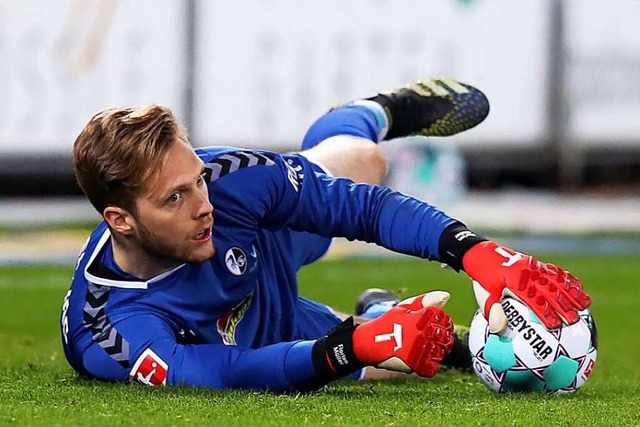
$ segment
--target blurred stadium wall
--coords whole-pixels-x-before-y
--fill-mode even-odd
[[[233,145],[286,151],[295,149],[307,127],[332,105],[426,76],[448,76],[472,83],[486,92],[491,100],[491,115],[480,127],[462,135],[431,143],[414,176],[429,177],[423,166],[437,158],[433,171],[445,171],[439,182],[451,182],[451,190],[434,199],[467,218],[485,219],[484,207],[502,206],[503,219],[496,224],[519,224],[534,210],[544,219],[538,229],[552,228],[559,193],[565,205],[568,227],[579,230],[640,230],[637,199],[640,194],[640,33],[635,26],[640,20],[640,2],[623,0],[522,0],[514,3],[485,0],[327,0],[320,2],[240,0],[57,0],[0,0],[0,194],[4,196],[80,195],[72,176],[70,151],[76,135],[95,112],[111,105],[167,104],[188,127],[193,145]],[[602,198],[612,199],[620,219],[596,211]],[[10,199],[2,205],[6,218],[23,216]],[[575,205],[584,202],[584,215],[596,212],[591,220],[577,219]],[[391,174],[390,183],[411,180],[411,175]],[[403,147],[399,144],[390,155],[402,159]],[[416,193],[426,198],[434,195],[417,188]],[[527,189],[538,190],[532,198]],[[453,203],[463,197],[465,205]]]

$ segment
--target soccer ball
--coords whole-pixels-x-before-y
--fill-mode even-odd
[[[491,390],[498,393],[511,392],[528,392],[537,391],[552,394],[565,394],[574,392],[583,385],[592,372],[596,360],[597,350],[597,331],[593,318],[588,310],[580,311],[580,319],[575,325],[565,325],[555,330],[547,330],[533,312],[519,300],[512,298],[503,298],[502,305],[509,321],[507,329],[499,335],[490,332],[487,321],[480,310],[476,312],[470,328],[469,343],[474,371],[485,385]]]

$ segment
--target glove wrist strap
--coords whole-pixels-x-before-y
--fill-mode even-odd
[[[315,369],[322,378],[330,381],[341,378],[362,368],[366,365],[359,361],[356,356],[353,347],[353,333],[357,326],[354,323],[353,317],[349,317],[348,319],[329,331],[327,335],[317,340],[312,349],[312,359]]]
[[[477,235],[471,231],[463,224],[459,222],[455,222],[444,229],[440,237],[439,242],[439,249],[440,261],[447,264],[455,270],[460,271],[463,267],[463,258],[467,251],[478,243],[489,240],[485,238]]]

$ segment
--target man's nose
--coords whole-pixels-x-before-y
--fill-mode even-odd
[[[199,192],[198,206],[196,212],[196,218],[201,218],[201,217],[210,215],[213,211],[213,207],[209,200],[207,192]]]

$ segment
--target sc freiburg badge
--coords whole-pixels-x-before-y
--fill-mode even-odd
[[[240,276],[246,272],[248,260],[243,250],[237,247],[232,247],[226,252],[225,257],[225,262],[226,266],[230,273],[236,276]]]

